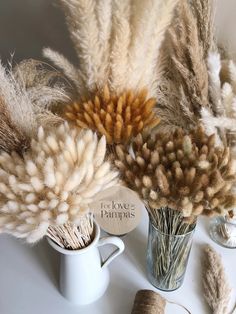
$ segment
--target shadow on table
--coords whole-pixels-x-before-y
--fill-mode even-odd
[[[147,239],[140,230],[136,229],[125,238],[126,252],[127,257],[128,257],[134,266],[146,277],[146,257],[147,243]]]
[[[46,273],[47,277],[51,280],[55,287],[58,289],[59,283],[59,264],[60,260],[59,259],[59,255],[50,247],[45,239],[35,246],[35,247],[31,248],[32,252],[32,257],[34,257],[35,261],[41,269],[42,270]]]

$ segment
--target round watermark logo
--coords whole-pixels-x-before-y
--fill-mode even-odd
[[[91,209],[93,212],[96,220],[102,229],[110,234],[115,235],[122,235],[126,234],[130,232],[137,227],[141,220],[141,209],[143,205],[141,201],[138,197],[135,192],[125,187],[120,186],[116,186],[109,189],[101,193],[96,197],[96,201],[92,204]]]

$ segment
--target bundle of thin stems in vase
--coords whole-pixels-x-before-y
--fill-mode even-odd
[[[153,217],[151,220],[149,227],[149,239],[147,257],[148,276],[150,281],[161,290],[175,290],[182,284],[186,268],[191,247],[191,243],[196,224],[196,222],[190,224],[185,221],[182,213],[174,210],[168,207],[162,207],[151,212]],[[153,222],[153,218],[156,220]]]
[[[122,145],[116,146],[115,164],[120,171],[124,181],[129,187],[137,192],[146,205],[150,218],[148,257],[148,263],[151,275],[151,282],[160,289],[171,290],[178,288],[182,281],[191,245],[192,232],[195,228],[196,218],[201,214],[209,216],[223,215],[232,210],[236,203],[236,198],[233,192],[233,186],[236,177],[235,166],[229,147],[220,148],[215,146],[215,135],[207,136],[203,127],[199,126],[190,132],[185,132],[182,128],[170,133],[159,133],[151,135],[139,135],[134,139],[131,150]]]

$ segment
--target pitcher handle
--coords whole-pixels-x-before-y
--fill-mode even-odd
[[[103,268],[109,265],[111,262],[112,261],[123,252],[125,247],[124,243],[120,238],[116,237],[103,237],[105,238],[101,238],[98,243],[98,247],[103,246],[107,244],[111,244],[117,247],[117,249],[110,254],[103,262],[101,267]]]

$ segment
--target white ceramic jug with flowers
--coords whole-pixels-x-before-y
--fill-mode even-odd
[[[68,250],[60,247],[55,242],[48,238],[49,243],[56,251],[60,253],[60,292],[66,299],[75,304],[80,305],[84,305],[92,303],[101,297],[105,292],[109,283],[109,271],[107,266],[111,263],[111,261],[123,252],[124,248],[124,243],[119,237],[105,237],[100,239],[100,228],[96,222],[94,222],[94,228],[95,232],[93,241],[85,248],[77,250]],[[115,251],[114,251],[103,261],[98,248],[107,244],[111,244],[117,247]]]

